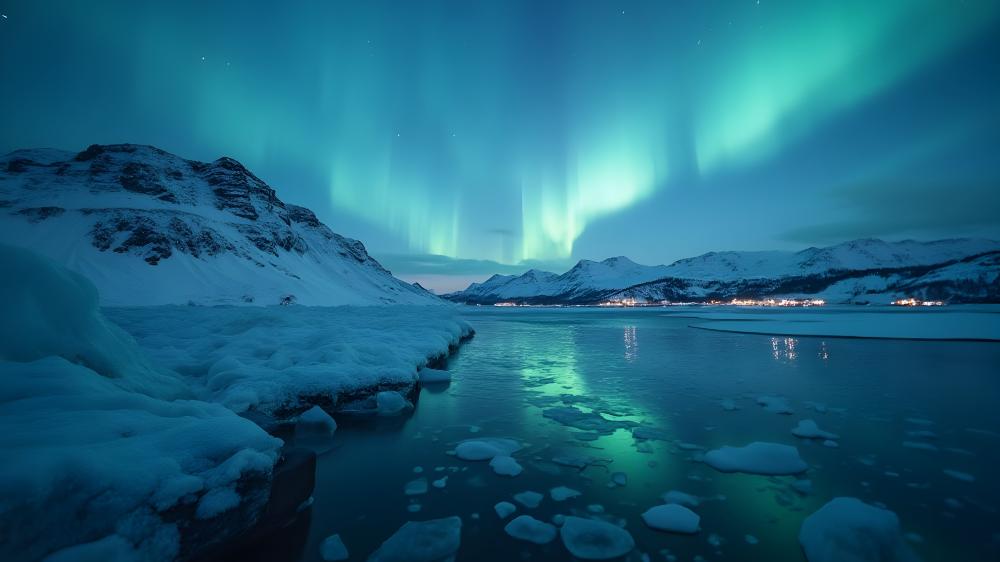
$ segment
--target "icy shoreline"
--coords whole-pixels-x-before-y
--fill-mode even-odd
[[[315,453],[288,447],[276,436],[278,425],[317,405],[333,413],[350,403],[352,408],[383,408],[380,392],[389,389],[413,396],[421,367],[438,365],[474,332],[450,307],[196,307],[172,306],[100,310],[96,290],[88,280],[30,252],[0,245],[0,289],[11,300],[0,322],[0,445],[10,456],[0,468],[0,536],[4,536],[0,557],[6,560],[73,560],[77,559],[166,560],[196,558],[290,519],[312,490]]]

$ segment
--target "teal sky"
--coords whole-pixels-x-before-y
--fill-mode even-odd
[[[80,150],[91,143],[130,142],[152,144],[188,158],[207,160],[229,154],[274,186],[283,200],[310,207],[337,232],[360,239],[395,273],[445,290],[498,271],[516,272],[534,264],[560,271],[577,259],[626,255],[641,263],[662,263],[711,250],[799,248],[872,235],[889,239],[1000,235],[1000,3],[993,0],[939,1],[696,1],[194,2],[0,0],[0,151],[43,146]]]

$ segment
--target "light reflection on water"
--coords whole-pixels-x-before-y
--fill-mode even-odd
[[[584,497],[560,503],[547,499],[529,514],[544,521],[557,514],[589,515],[586,505],[601,504],[608,519],[623,520],[638,544],[637,550],[660,560],[664,549],[686,561],[700,555],[710,560],[803,560],[796,536],[803,519],[833,497],[846,495],[884,504],[898,514],[906,531],[918,533],[925,542],[913,546],[926,559],[995,560],[998,550],[996,522],[1000,491],[989,475],[999,461],[1000,344],[799,338],[736,334],[690,329],[686,320],[646,311],[488,310],[468,314],[478,334],[450,363],[454,381],[447,390],[423,390],[412,419],[341,423],[335,450],[321,458],[310,533],[302,560],[317,561],[319,541],[338,532],[356,559],[363,559],[405,521],[460,515],[464,523],[459,560],[569,560],[562,544],[532,545],[507,537],[491,506],[523,490],[545,491],[560,484],[582,491]],[[812,494],[803,496],[789,490],[794,478],[718,473],[697,460],[705,449],[757,440],[794,444],[811,467]],[[691,537],[659,533],[644,527],[640,515],[671,488],[707,498],[698,509],[703,532]],[[515,438],[526,447],[515,455],[526,471],[515,479],[496,476],[485,463],[464,463],[447,454],[460,440],[486,436]],[[657,439],[636,440],[627,428],[601,433],[568,427],[542,414],[547,408],[569,406],[617,425],[640,424],[661,433]],[[450,475],[447,487],[413,499],[421,511],[411,514],[402,490],[417,465],[437,479],[437,468]],[[813,418],[824,429],[841,435],[841,447],[833,449],[792,437],[790,428],[803,418]],[[936,450],[903,447],[912,437],[912,418],[929,420],[936,439],[926,439]],[[758,406],[754,397],[767,394],[786,397],[796,414],[776,415]],[[608,460],[580,470],[553,464],[552,458],[570,453]],[[945,468],[979,476],[972,484],[946,477]],[[610,474],[628,473],[628,486],[609,488]],[[955,498],[965,507],[952,510],[945,499]],[[709,545],[710,534],[721,536],[722,546]],[[757,536],[759,544],[746,544],[745,534]],[[640,328],[643,334],[643,354],[637,353]],[[726,400],[736,406],[731,412],[722,407]]]

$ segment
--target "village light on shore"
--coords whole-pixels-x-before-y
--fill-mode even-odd
[[[891,305],[898,306],[907,306],[911,307],[918,306],[942,306],[946,303],[942,301],[925,301],[916,299],[911,297],[911,298],[898,299],[891,302]]]

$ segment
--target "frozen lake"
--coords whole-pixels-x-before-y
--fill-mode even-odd
[[[1000,461],[1000,343],[967,341],[921,341],[760,335],[696,329],[684,309],[501,309],[483,307],[465,315],[478,333],[447,365],[454,378],[448,387],[422,389],[412,417],[350,421],[342,418],[331,450],[320,457],[312,515],[256,556],[263,560],[320,560],[320,542],[330,534],[339,533],[354,559],[363,560],[406,521],[461,516],[463,523],[459,560],[572,560],[559,538],[544,546],[517,540],[503,532],[508,521],[525,512],[547,523],[558,514],[597,517],[624,523],[637,545],[626,559],[638,561],[644,552],[653,560],[694,560],[805,560],[797,539],[803,519],[836,496],[853,496],[896,512],[910,545],[925,560],[1000,560],[1000,485],[992,475]],[[705,450],[764,441],[795,446],[810,469],[797,477],[718,472],[700,460]],[[692,535],[665,533],[647,528],[640,516],[671,489],[699,497],[700,532]],[[488,462],[466,462],[453,456],[457,443],[475,438],[509,438],[524,446],[513,455],[525,470],[516,477],[495,475]],[[539,506],[501,520],[492,506],[526,490],[545,494]],[[838,447],[792,436],[791,429],[804,418],[839,436]],[[416,495],[403,494],[407,484],[421,477],[444,485]],[[556,502],[548,491],[563,485],[582,495]],[[626,474],[625,486],[612,484],[614,472]],[[995,328],[998,316],[992,312],[980,318]],[[584,469],[564,465],[590,457]],[[809,311],[777,311],[791,318]],[[757,402],[762,396],[773,405],[769,410]],[[782,397],[791,413],[780,414]]]

